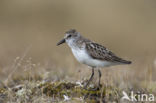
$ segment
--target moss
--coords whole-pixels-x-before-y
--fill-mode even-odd
[[[111,103],[115,101],[116,102],[120,102],[119,100],[121,99],[122,95],[122,90],[116,87],[112,86],[105,86],[105,85],[99,89],[94,89],[98,87],[94,86],[94,88],[88,87],[90,88],[84,89],[83,90],[82,85],[76,84],[76,83],[60,81],[61,82],[47,82],[35,81],[31,81],[29,82],[22,82],[24,83],[28,83],[24,85],[22,84],[14,86],[16,87],[11,87],[10,90],[8,90],[4,88],[0,88],[0,98],[3,98],[7,97],[7,93],[9,92],[16,98],[14,99],[21,98],[18,100],[23,101],[27,98],[29,102],[30,101],[36,96],[41,96],[42,93],[46,95],[43,96],[52,97],[53,97],[53,99],[61,101],[62,100],[64,100],[64,95],[70,98],[71,100],[71,101],[79,97],[80,101],[83,100],[88,103],[96,103],[105,102],[105,103],[109,102]],[[123,91],[125,91],[129,94],[131,90],[127,89]],[[140,91],[147,92],[147,91],[145,88],[144,90],[140,90]],[[134,91],[136,91],[135,89]]]
[[[8,95],[7,90],[4,88],[0,88],[0,103],[3,101],[5,101]]]
[[[4,88],[0,88],[0,94],[4,94],[6,91],[6,89]]]
[[[95,88],[92,88],[84,89],[78,85],[74,84],[76,83],[64,82],[56,82],[54,83],[44,83],[40,85],[39,84],[39,88],[42,88],[44,94],[47,94],[45,95],[56,97],[63,98],[63,95],[68,95],[70,97],[79,97],[77,98],[83,97],[86,101],[90,100],[93,101],[97,100],[96,101],[100,99],[101,98],[105,98],[107,97],[112,99],[113,100],[118,98],[119,96],[117,92],[118,92],[118,90],[111,87],[103,87],[100,89],[95,90],[96,86]]]
[[[74,83],[70,83],[69,81],[69,83],[63,82],[57,82],[53,83],[46,83],[39,85],[39,88],[42,88],[43,93],[49,96],[58,96],[62,98],[64,94],[65,95],[71,95],[71,91],[75,86],[75,84]]]

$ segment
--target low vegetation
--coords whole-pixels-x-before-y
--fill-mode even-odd
[[[128,69],[126,69],[126,72],[122,70],[122,71],[114,72],[112,70],[110,75],[108,70],[102,74],[104,74],[102,80],[102,85],[99,89],[96,84],[96,81],[91,82],[87,89],[83,88],[87,81],[87,79],[83,79],[86,75],[90,75],[82,72],[81,71],[82,66],[78,68],[81,70],[77,73],[71,70],[70,68],[63,72],[64,69],[55,69],[58,68],[54,66],[53,68],[47,69],[46,68],[52,67],[51,65],[47,67],[40,64],[35,64],[33,63],[31,58],[25,59],[25,56],[21,57],[20,59],[20,57],[16,58],[14,62],[12,67],[12,71],[8,74],[4,80],[0,82],[0,103],[54,103],[52,102],[59,103],[80,103],[84,102],[89,103],[129,103],[129,101],[123,100],[122,101],[123,93],[124,92],[126,92],[129,97],[131,96],[131,91],[133,91],[135,95],[136,94],[151,94],[156,95],[156,83],[151,79],[149,79],[152,77],[152,72],[148,71],[149,77],[151,77],[146,80],[142,79],[141,78],[139,82],[138,79],[134,79],[133,75],[129,77],[130,73],[127,73]],[[78,79],[79,77],[80,76],[75,74],[85,75],[82,79]],[[71,81],[70,77],[75,78],[77,79]],[[135,75],[136,78],[139,78],[140,75]],[[140,98],[139,95],[135,98],[138,99]],[[149,103],[147,102],[140,102],[143,103]],[[119,73],[120,75],[116,74]],[[122,75],[125,74],[127,75]],[[131,81],[133,80],[134,82]]]
[[[81,102],[94,103],[122,103],[122,101],[121,99],[123,95],[122,92],[123,91],[122,89],[111,86],[108,86],[104,85],[100,88],[97,88],[97,86],[92,84],[86,89],[83,88],[84,82],[72,82],[62,81],[52,82],[48,82],[41,80],[28,80],[24,79],[26,80],[18,80],[20,84],[16,84],[16,83],[13,85],[9,84],[9,86],[4,86],[6,85],[1,86],[0,91],[0,103],[6,103],[6,101],[9,103],[43,103],[60,102],[58,103],[66,102],[77,103]],[[145,93],[148,93],[151,92],[145,89],[140,90]],[[130,95],[130,88],[126,90]],[[135,88],[134,91],[136,91]]]

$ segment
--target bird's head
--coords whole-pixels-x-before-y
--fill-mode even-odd
[[[80,33],[78,32],[74,29],[70,29],[69,31],[65,32],[65,34],[64,38],[57,43],[57,46],[62,44],[65,43],[69,44],[74,42],[74,41],[78,40],[79,37],[80,39]]]

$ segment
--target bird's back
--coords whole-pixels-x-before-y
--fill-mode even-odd
[[[123,64],[131,64],[131,61],[128,61],[121,58],[117,56],[109,50],[103,46],[97,43],[95,43],[90,41],[88,42],[87,40],[86,45],[86,49],[89,55],[93,58],[99,60],[113,62],[117,62]]]

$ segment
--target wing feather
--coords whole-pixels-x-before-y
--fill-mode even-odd
[[[131,62],[132,61],[128,61],[116,56],[116,55],[109,50],[103,46],[99,44],[91,42],[86,42],[86,48],[89,54],[92,58],[101,60],[113,62],[117,62],[125,64],[130,64]]]

